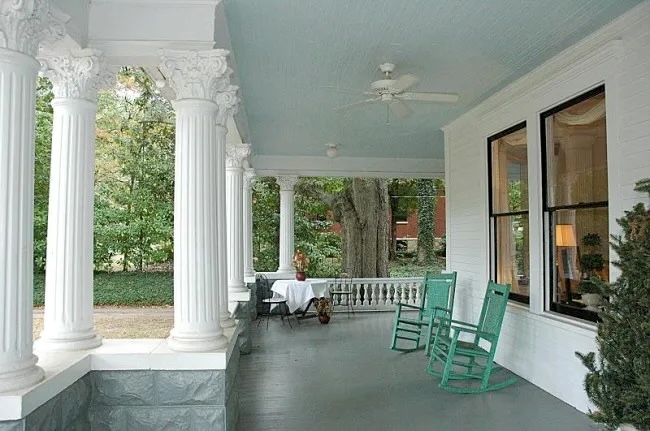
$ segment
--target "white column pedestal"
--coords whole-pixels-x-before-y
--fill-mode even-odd
[[[38,359],[33,353],[33,233],[34,211],[34,142],[36,81],[39,64],[33,57],[4,47],[0,40],[0,392],[6,392],[31,386],[43,379],[43,370],[35,365]]]
[[[243,219],[244,223],[243,228],[243,240],[244,262],[244,277],[245,281],[251,280],[254,281],[255,273],[253,257],[253,217],[252,194],[252,188],[256,178],[255,173],[253,169],[246,169],[244,173],[243,204]]]
[[[281,177],[277,177],[276,180],[280,187],[280,233],[279,256],[279,266],[277,272],[282,274],[291,275],[295,274],[295,270],[292,265],[292,261],[294,250],[294,187],[298,180],[298,176],[285,176]]]
[[[226,151],[226,195],[227,223],[228,231],[227,235],[228,247],[228,288],[229,292],[243,292],[247,291],[244,281],[244,238],[243,223],[244,219],[243,212],[243,163],[250,153],[250,145],[246,144],[228,145]]]

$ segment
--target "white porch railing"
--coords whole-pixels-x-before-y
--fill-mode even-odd
[[[328,279],[329,286],[334,307],[341,306],[346,307],[346,301],[350,298],[355,311],[385,311],[394,310],[397,303],[418,304],[420,300],[422,292],[423,277],[410,277],[406,278],[353,278],[351,284],[353,295],[337,295],[336,291],[347,290],[351,287],[347,285],[344,286],[336,285],[334,279]]]

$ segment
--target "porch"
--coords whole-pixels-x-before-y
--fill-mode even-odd
[[[403,354],[388,350],[394,316],[391,312],[380,313],[359,313],[348,319],[344,313],[336,313],[328,325],[322,325],[315,319],[303,320],[300,325],[282,326],[278,318],[271,321],[269,329],[253,326],[253,351],[240,359],[240,415],[238,429],[242,431],[283,430],[395,430],[400,429],[429,430],[594,430],[599,429],[584,414],[523,379],[503,390],[479,395],[458,395],[439,389],[437,379],[424,373],[426,359],[421,351]]]

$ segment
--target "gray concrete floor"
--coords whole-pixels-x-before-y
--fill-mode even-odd
[[[328,325],[321,325],[317,319],[306,319],[291,329],[287,324],[283,326],[277,316],[272,318],[267,332],[265,322],[259,327],[253,322],[253,353],[241,358],[240,413],[238,431],[276,430],[281,431],[305,430],[314,431],[412,430],[416,431],[539,430],[600,430],[582,413],[522,379],[513,385],[501,390],[477,395],[453,394],[438,388],[439,379],[424,373],[427,361],[422,351],[404,354],[388,349],[392,328],[393,313],[359,313],[348,319],[345,313],[335,314]]]

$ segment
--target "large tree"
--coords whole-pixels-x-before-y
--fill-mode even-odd
[[[173,229],[174,127],[173,110],[169,102],[157,92],[152,82],[144,72],[138,69],[125,69],[118,76],[118,83],[114,89],[100,94],[98,101],[96,173],[95,180],[95,264],[101,266],[109,266],[115,256],[119,256],[123,270],[133,267],[143,270],[146,264],[168,261],[171,257]]]
[[[345,186],[336,200],[336,211],[342,227],[343,268],[346,272],[355,277],[388,277],[389,215],[390,208],[388,188],[386,179],[353,178],[345,180]]]

